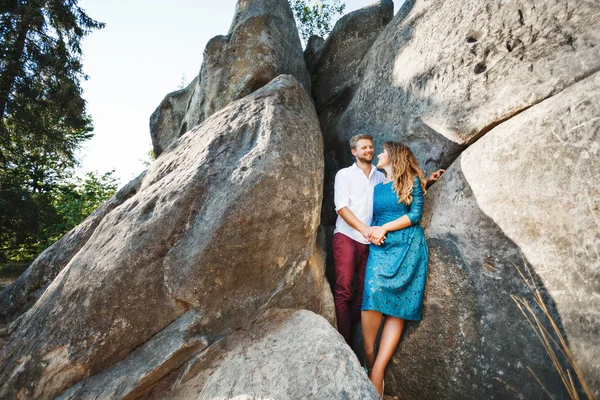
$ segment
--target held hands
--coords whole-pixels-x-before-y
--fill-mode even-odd
[[[386,233],[387,233],[385,229],[381,227],[374,227],[373,231],[371,233],[370,237],[370,241],[376,245],[380,245],[384,243]]]
[[[361,232],[365,238],[366,240],[371,241],[371,234],[375,228],[376,227],[369,227],[367,228]]]
[[[376,245],[380,245],[384,243],[386,236],[385,236],[387,232],[384,228],[380,227],[370,227],[369,229],[364,232],[363,233],[366,239]]]

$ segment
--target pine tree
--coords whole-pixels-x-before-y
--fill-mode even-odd
[[[87,115],[80,82],[87,77],[82,72],[81,55],[81,40],[93,30],[103,28],[104,24],[91,19],[78,4],[77,0],[1,0],[0,5],[0,263],[6,256],[6,251],[13,251],[20,246],[32,248],[41,240],[47,227],[51,225],[56,213],[52,206],[51,191],[77,162],[75,153],[84,141],[91,137],[93,128],[91,118]]]
[[[0,8],[1,33],[0,42],[1,61],[0,66],[0,160],[5,162],[11,151],[11,136],[18,135],[35,147],[59,153],[67,159],[74,159],[73,153],[78,143],[87,138],[91,130],[89,117],[85,114],[85,102],[81,96],[80,80],[84,78],[81,61],[81,39],[92,30],[101,28],[105,25],[89,18],[74,0],[5,0]]]

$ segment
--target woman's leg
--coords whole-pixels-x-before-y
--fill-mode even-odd
[[[382,313],[371,310],[362,311],[361,316],[361,321],[363,337],[363,341],[364,351],[368,369],[371,369],[374,364],[375,360],[374,346],[381,323],[382,319]]]
[[[373,383],[380,394],[382,394],[383,388],[383,380],[386,367],[395,351],[400,339],[404,325],[404,319],[388,316],[385,317],[385,318],[377,355],[371,374],[370,378]]]

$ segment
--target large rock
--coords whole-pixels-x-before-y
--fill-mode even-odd
[[[572,174],[585,162],[571,159],[566,146],[556,144],[555,154],[540,151],[543,140],[550,144],[553,124],[575,131],[596,122],[595,89],[591,89],[591,76],[600,70],[600,2],[568,3],[552,0],[534,4],[523,0],[482,2],[471,0],[456,2],[407,0],[391,22],[382,30],[360,62],[361,78],[357,86],[334,97],[318,114],[324,137],[326,155],[325,190],[321,221],[330,229],[335,219],[332,191],[334,172],[353,163],[347,141],[357,133],[373,134],[377,152],[387,140],[399,140],[412,148],[426,172],[452,165],[449,172],[427,197],[430,224],[429,231],[432,261],[424,321],[419,324],[410,324],[387,374],[386,391],[404,398],[438,398],[447,397],[503,398],[510,394],[507,383],[528,397],[539,398],[543,391],[525,366],[531,367],[553,394],[565,395],[551,361],[509,295],[526,295],[530,292],[513,265],[529,265],[548,302],[550,310],[565,333],[587,377],[598,391],[598,347],[592,344],[598,333],[598,280],[596,195],[598,184],[592,179],[572,184],[544,172],[543,178],[555,182],[547,192],[536,173],[540,169],[551,170],[563,160]],[[590,166],[599,145],[591,132],[585,140],[573,139],[588,152]],[[561,103],[579,109],[586,108],[585,98],[590,104],[585,118],[569,120]],[[549,199],[572,198],[575,206],[550,203]],[[512,128],[510,140],[491,135]],[[570,207],[570,220],[564,217],[565,207]],[[597,176],[597,162],[588,176]],[[528,174],[520,185],[515,178]],[[570,133],[560,133],[563,142]],[[535,111],[547,119],[533,117]],[[463,171],[469,158],[469,172]],[[572,154],[587,154],[577,149]],[[536,213],[528,220],[522,216]]]
[[[150,117],[150,133],[153,145],[154,156],[158,157],[168,146],[174,142],[188,130],[186,126],[182,126],[182,122],[185,117],[190,101],[192,95],[198,90],[200,77],[196,76],[188,86],[183,89],[168,93]]]
[[[138,350],[122,363],[82,382],[64,393],[61,399],[118,399],[124,397],[154,399],[217,399],[223,398],[324,399],[342,398],[359,400],[366,399],[377,399],[378,395],[362,369],[356,357],[337,332],[325,319],[308,311],[277,310],[271,309],[255,322],[247,325],[207,347],[202,341],[198,341],[196,352],[190,360],[164,378],[142,391],[132,392],[127,390],[133,382],[142,378],[135,367]],[[173,342],[181,341],[178,334],[171,336]],[[151,350],[147,349],[148,357]]]
[[[108,213],[85,244],[62,270],[20,322],[0,356],[0,398],[51,398],[80,381],[118,363],[138,348],[162,347],[144,366],[140,387],[156,381],[186,361],[195,352],[255,318],[281,301],[290,306],[289,294],[295,290],[305,294],[293,306],[300,308],[331,303],[323,301],[325,279],[316,280],[309,260],[313,257],[322,191],[322,140],[314,108],[303,87],[291,76],[281,76],[259,90],[222,110],[182,137],[159,158],[144,177],[136,194]]]
[[[324,44],[325,40],[321,37],[316,35],[311,35],[313,36],[310,36],[303,54],[305,62],[308,65],[309,62],[314,53]],[[312,85],[311,83],[311,87],[313,87]]]
[[[427,387],[425,391],[418,393],[419,398],[440,398],[450,394],[476,398],[503,398],[511,394],[508,384],[529,399],[544,396],[543,390],[527,367],[531,368],[548,390],[559,398],[567,397],[550,359],[531,328],[512,300],[511,295],[523,296],[532,302],[532,294],[514,266],[525,272],[528,267],[548,305],[550,312],[565,336],[579,366],[596,394],[600,392],[600,269],[600,232],[598,228],[600,133],[600,72],[587,78],[497,126],[461,154],[438,183],[427,193],[424,220],[430,247],[431,263],[424,318],[418,326],[410,326],[397,351],[388,374],[390,392],[406,398],[417,398],[415,387]],[[552,331],[545,316],[536,308],[548,331]],[[432,381],[424,372],[433,370],[438,378]]]
[[[121,189],[110,199],[102,205],[80,224],[67,233],[63,237],[41,253],[18,279],[5,288],[0,294],[0,326],[6,326],[3,330],[10,332],[8,324],[20,316],[37,301],[50,283],[87,242],[105,216],[136,193],[146,172],[144,172]]]
[[[383,28],[392,20],[394,5],[391,0],[381,0],[378,2],[345,15],[339,19],[323,44],[315,50],[319,39],[312,39],[307,46],[308,53],[305,52],[305,56],[312,52],[307,62],[312,84],[312,94],[318,114],[335,98],[342,95],[345,99],[351,98],[352,93],[358,84],[362,75],[361,61]]]
[[[352,163],[347,144],[348,138],[363,131],[373,134],[378,150],[386,140],[399,140],[412,147],[424,168],[429,171],[449,166],[462,150],[499,123],[590,75],[600,68],[600,3],[592,1],[568,3],[558,0],[550,0],[534,4],[527,0],[505,1],[497,0],[491,1],[463,0],[459,2],[407,0],[391,22],[381,32],[363,60],[363,77],[348,106],[327,117],[327,125],[320,116],[325,137],[335,137],[345,145],[336,153],[342,168]]]
[[[310,81],[303,57],[302,49],[293,14],[287,0],[239,0],[228,35],[214,37],[208,43],[204,51],[202,67],[199,75],[185,90],[168,94],[152,116],[150,126],[155,156],[159,156],[172,141],[189,130],[234,100],[242,98],[265,85],[279,74],[291,74],[303,85],[306,91],[310,94]]]

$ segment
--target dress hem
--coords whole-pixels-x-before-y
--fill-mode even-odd
[[[387,314],[379,310],[375,309],[361,309],[361,311],[375,311],[379,312],[384,315],[406,320],[411,321],[415,321],[417,322],[422,320],[422,315],[421,317],[417,319],[400,316],[389,314]]]

